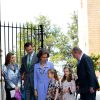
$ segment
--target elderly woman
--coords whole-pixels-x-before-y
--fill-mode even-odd
[[[45,49],[41,49],[38,54],[39,59],[40,59],[39,63],[35,64],[34,71],[34,87],[35,91],[34,89],[35,93],[35,96],[39,97],[38,98],[38,100],[46,100],[46,98],[48,87],[49,80],[48,75],[48,70],[50,69],[54,69],[54,67],[52,63],[48,61],[49,54]]]
[[[2,69],[2,72],[5,80],[5,84],[6,96],[6,100],[16,100],[16,98],[11,98],[11,92],[12,90],[19,91],[21,84],[20,75],[19,71],[18,66],[19,65],[15,64],[15,57],[13,53],[8,53],[6,57],[5,63]]]

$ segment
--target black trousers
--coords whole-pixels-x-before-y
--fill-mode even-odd
[[[96,100],[96,92],[92,93],[92,94],[89,92],[85,93],[81,93],[80,96],[81,94],[81,100]]]
[[[26,89],[25,90],[25,100],[35,100],[34,91],[31,87]]]
[[[9,89],[5,88],[6,94],[6,100],[16,100],[16,98],[11,98],[10,91],[14,89]]]

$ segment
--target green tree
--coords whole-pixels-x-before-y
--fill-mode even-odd
[[[100,62],[100,54],[96,55],[97,54],[91,54],[90,56],[94,64],[94,68],[97,72],[97,70],[100,71],[100,67],[99,69],[100,66],[97,64],[100,63],[99,60]]]
[[[54,45],[56,38],[57,34],[60,33],[60,28],[56,25],[52,25],[49,18],[45,16],[40,15],[39,17],[36,17],[36,19],[34,23],[30,22],[28,22],[22,26],[25,28],[21,28],[20,32],[18,34],[18,49],[17,47],[18,51],[17,49],[18,59],[19,64],[21,60],[21,58],[24,54],[24,43],[27,41],[31,41],[31,34],[32,36],[32,42],[35,46],[37,53],[38,51],[38,47],[42,46],[41,45],[41,43],[40,45],[41,41],[38,41],[38,36],[37,38],[38,33],[38,29],[37,31],[33,29],[37,29],[38,24],[39,25],[43,25],[44,35],[44,48],[50,49],[49,50],[51,53],[52,55],[53,51],[52,48]],[[30,29],[27,30],[27,28],[28,28]],[[28,34],[27,33],[28,30]]]
[[[77,14],[75,11],[74,13],[71,17],[72,22],[70,23],[68,23],[68,28],[65,28],[69,30],[68,31],[66,34],[61,31],[61,28],[56,25],[52,25],[50,19],[48,17],[41,15],[37,17],[36,18],[35,22],[34,23],[30,22],[28,22],[24,25],[25,29],[21,29],[21,33],[22,34],[18,33],[18,42],[19,46],[18,47],[18,51],[17,53],[19,58],[19,62],[21,61],[21,57],[24,53],[23,50],[24,52],[23,48],[24,50],[23,46],[26,41],[30,41],[31,39],[31,35],[33,36],[32,40],[34,45],[37,49],[40,44],[40,42],[38,42],[38,40],[36,36],[36,33],[34,29],[36,28],[37,28],[37,25],[43,25],[44,31],[44,36],[45,34],[44,41],[44,47],[48,49],[49,50],[51,55],[50,59],[54,62],[62,61],[66,61],[68,64],[69,62],[73,65],[76,65],[72,62],[76,62],[74,61],[73,60],[73,59],[71,55],[71,49],[78,44],[78,35],[77,37],[78,29],[78,23],[77,19],[78,20]],[[27,27],[30,28],[32,28],[33,30],[34,31],[30,30],[32,29],[28,30],[28,40],[27,37]],[[21,46],[20,45],[20,36],[21,38]],[[20,50],[20,46],[21,48],[21,52]]]
[[[72,23],[69,23],[68,26],[68,33],[67,33],[69,37],[70,44],[70,48],[69,52],[71,55],[71,51],[73,47],[78,46],[79,39],[78,38],[78,16],[77,12],[74,12],[71,17]],[[71,57],[70,55],[68,59],[67,57],[67,62],[73,69],[75,73],[76,71],[76,66],[77,62],[74,58],[73,60],[72,54]]]
[[[77,12],[74,12],[72,16],[71,17],[72,22],[70,23],[68,23],[68,32],[67,33],[70,39],[70,42],[72,46],[72,48],[75,46],[77,46],[79,41],[78,36],[78,16]]]
[[[68,31],[66,34],[62,33],[58,34],[58,37],[57,35],[54,47],[58,50],[52,55],[52,58],[51,56],[52,61],[55,61],[56,62],[60,60],[60,61],[63,60],[64,60],[68,63],[69,63],[74,66],[75,64],[74,62],[73,64],[73,59],[71,54],[71,50],[73,47],[78,45],[78,17],[77,12],[74,12],[71,17],[71,21],[72,19],[71,23],[68,23],[68,28],[65,28],[69,30]]]
[[[57,35],[61,33],[61,31],[60,27],[59,27],[56,25],[51,24],[51,22],[49,18],[45,16],[41,15],[40,16],[36,18],[36,23],[39,25],[43,25],[45,38],[44,39],[44,47],[50,49],[48,50],[52,53],[51,54],[53,53],[52,47],[54,47],[56,41],[56,37],[59,36]]]

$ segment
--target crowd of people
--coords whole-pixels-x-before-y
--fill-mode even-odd
[[[47,50],[42,48],[42,49],[39,50],[38,54],[36,54],[32,45],[32,43],[28,42],[24,44],[24,48],[27,53],[27,55],[23,56],[22,59],[21,67],[17,66],[19,65],[15,63],[15,56],[13,53],[9,52],[6,56],[5,63],[2,68],[2,74],[4,78],[5,82],[6,100],[23,100],[21,99],[28,100],[76,100],[75,93],[80,93],[80,99],[83,100],[96,100],[96,91],[99,87],[97,79],[95,74],[93,62],[90,57],[83,53],[81,49],[79,47],[75,47],[72,49],[72,53],[73,57],[77,59],[78,63],[77,64],[77,81],[73,76],[73,74],[71,69],[69,66],[65,66],[63,70],[64,74],[60,82],[56,69],[55,71],[54,67],[53,63],[52,63],[48,61],[49,55],[48,51]],[[22,82],[21,80],[24,80],[24,98],[21,98],[21,94],[22,94],[21,90]],[[13,98],[12,95],[12,94],[14,94]]]

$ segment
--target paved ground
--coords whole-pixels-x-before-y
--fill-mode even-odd
[[[5,100],[5,97],[4,86],[2,87],[3,89],[2,94],[1,91],[1,81],[0,84],[0,100],[2,100],[1,98],[1,93],[2,95],[4,99],[2,99]],[[97,94],[96,100],[100,100],[100,91],[98,91]],[[3,85],[4,85],[4,84],[3,83]],[[78,97],[79,99],[79,96]]]
[[[96,100],[100,100],[100,90],[98,93],[97,91],[97,96]]]

